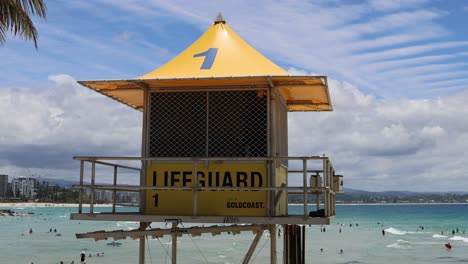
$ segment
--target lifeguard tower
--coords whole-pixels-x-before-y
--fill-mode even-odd
[[[335,193],[343,190],[342,176],[336,175],[330,159],[324,156],[288,157],[288,111],[332,111],[326,76],[292,76],[251,47],[227,25],[220,14],[213,25],[196,41],[176,57],[159,68],[135,79],[117,80],[78,81],[83,85],[133,108],[143,112],[142,157],[74,157],[81,162],[80,185],[74,186],[80,190],[79,212],[71,214],[71,220],[112,221],[136,221],[141,224],[138,230],[99,231],[82,234],[77,234],[77,238],[112,239],[137,238],[140,242],[140,263],[145,263],[145,237],[172,236],[172,264],[177,262],[177,237],[183,235],[195,236],[205,233],[238,233],[244,231],[254,231],[256,235],[242,262],[248,264],[265,229],[271,233],[271,263],[277,262],[276,237],[277,224],[284,227],[283,263],[304,263],[304,225],[327,225],[335,216]],[[123,191],[139,192],[140,196],[139,212],[117,212],[115,194]],[[95,193],[99,189],[113,192],[113,207],[110,213],[94,213]],[[108,184],[96,184],[97,167],[113,167],[113,182]],[[126,170],[137,171],[139,176],[135,185],[117,185],[118,174]],[[288,211],[288,201],[293,196],[303,207],[300,213],[293,214]],[[152,222],[171,223],[170,228],[150,228]],[[89,211],[83,211],[84,196],[89,194]],[[85,166],[90,166],[89,182],[84,182]],[[200,223],[204,226],[180,227],[180,223]],[[141,162],[141,167],[124,165],[127,161]]]

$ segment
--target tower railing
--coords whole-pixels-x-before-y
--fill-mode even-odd
[[[193,210],[193,217],[198,216],[198,192],[207,190],[228,191],[266,191],[274,194],[276,202],[279,196],[287,195],[289,201],[303,206],[303,214],[287,214],[286,217],[293,215],[305,218],[316,217],[327,218],[335,216],[335,199],[336,193],[342,190],[342,182],[336,178],[341,175],[336,175],[331,161],[327,156],[267,157],[251,157],[247,158],[219,157],[208,158],[202,157],[186,158],[134,157],[88,157],[80,156],[73,159],[80,161],[80,173],[79,184],[72,187],[79,190],[79,201],[78,214],[83,214],[83,204],[89,204],[89,214],[95,214],[94,207],[97,201],[96,196],[96,190],[110,191],[112,195],[112,213],[117,213],[117,192],[123,191],[140,193],[145,190],[183,190],[192,192]],[[280,186],[241,187],[203,187],[196,184],[192,186],[157,186],[117,184],[119,177],[133,177],[137,179],[126,179],[126,182],[140,182],[142,167],[132,166],[121,163],[144,162],[168,162],[193,163],[196,178],[198,164],[233,162],[265,162],[265,164],[280,164],[285,162],[292,163],[287,170],[287,183]],[[113,168],[112,183],[101,183],[105,180],[109,182],[109,177],[102,177],[101,167],[108,168]],[[137,171],[138,176],[124,174],[121,170]],[[88,177],[90,181],[85,181],[85,166],[90,168]],[[272,170],[267,170],[267,178],[273,177]],[[274,201],[269,207],[276,206]],[[273,215],[269,217],[285,217]],[[84,197],[88,198],[86,203]],[[140,196],[140,200],[145,198]]]

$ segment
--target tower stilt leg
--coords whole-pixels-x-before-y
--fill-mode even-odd
[[[141,237],[140,239],[139,246],[139,264],[144,264],[145,262],[145,237]]]
[[[144,264],[145,262],[145,236],[141,236],[139,240],[139,264]],[[148,223],[144,222],[140,222],[140,226],[139,229],[140,231],[144,231],[149,225]]]
[[[270,263],[272,264],[276,264],[277,262],[277,240],[276,236],[277,234],[276,229],[276,225],[271,225],[269,226],[270,234],[270,244],[271,242],[270,249],[270,255],[271,259]]]
[[[177,262],[177,235],[172,235],[172,264],[176,264]]]

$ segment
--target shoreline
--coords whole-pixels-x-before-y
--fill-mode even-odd
[[[28,202],[0,202],[0,208],[3,207],[7,208],[16,207],[79,207],[79,203],[50,203]],[[389,206],[398,205],[457,205],[468,204],[468,203],[446,203],[440,202],[442,203],[337,203],[336,206],[349,206],[364,205],[368,206],[385,205],[391,205]],[[94,207],[111,207],[114,205],[105,203],[107,204],[95,204]],[[288,205],[299,206],[303,206],[303,203],[288,203]],[[89,207],[89,204],[82,203],[82,207]],[[121,207],[124,205],[116,205],[116,207]],[[313,203],[308,205],[314,205]]]
[[[371,206],[380,205],[460,205],[467,204],[468,206],[468,202],[453,203],[435,202],[431,203],[426,202],[422,203],[336,203],[336,206],[347,205],[345,206],[352,205],[350,206],[361,205],[367,205]],[[288,205],[298,205],[303,206],[303,203],[288,203]],[[309,206],[313,206],[316,204],[309,203]]]
[[[79,207],[79,203],[49,203],[29,202],[8,202],[4,203],[0,202],[0,208],[5,207],[11,208],[12,207]],[[112,207],[112,204],[96,204],[93,206],[98,207]],[[84,204],[83,202],[82,206],[85,207],[89,207],[89,204]],[[120,205],[116,205],[116,207],[121,207]]]

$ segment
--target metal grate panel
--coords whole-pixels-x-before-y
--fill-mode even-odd
[[[156,92],[151,94],[149,134],[149,157],[201,157],[205,156],[206,142],[206,92]]]
[[[149,149],[149,157],[260,157],[267,156],[268,147],[267,110],[267,91],[247,90],[240,91],[167,92],[153,92],[150,96],[150,102]]]
[[[267,97],[265,92],[261,91],[223,91],[221,92],[210,92],[209,97],[209,127],[208,131],[209,135],[209,156],[214,157],[258,157],[267,156]]]

